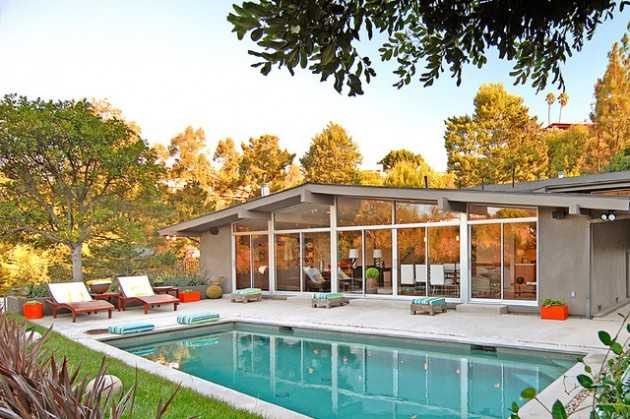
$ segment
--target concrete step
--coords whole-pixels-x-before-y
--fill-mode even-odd
[[[468,303],[463,304],[456,304],[456,310],[461,312],[476,313],[506,314],[508,311],[507,305],[499,304],[490,304]]]

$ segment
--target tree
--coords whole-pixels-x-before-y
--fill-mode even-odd
[[[358,168],[362,158],[357,146],[341,125],[331,122],[322,131],[312,138],[309,149],[300,160],[305,177],[305,182],[322,183],[352,183],[357,180]]]
[[[615,43],[608,55],[609,61],[604,74],[597,82],[595,86],[595,105],[591,117],[594,124],[594,134],[587,148],[587,169],[591,171],[599,171],[607,165],[612,156],[620,152],[630,145],[630,37],[626,34],[620,43]]]
[[[551,119],[550,121],[551,115],[551,108],[554,103],[555,103],[556,99],[555,95],[551,92],[547,94],[545,100],[548,106],[548,125],[552,124],[551,123]]]
[[[467,115],[448,118],[446,122],[445,142],[448,158],[448,170],[455,175],[457,187],[487,183],[505,183],[513,181],[525,181],[538,179],[544,176],[547,165],[547,149],[536,118],[530,116],[522,98],[508,93],[501,84],[490,84],[481,86],[474,100],[475,111],[472,116]]]
[[[398,149],[396,150],[392,150],[385,155],[378,163],[382,165],[384,171],[387,171],[393,168],[398,162],[403,161],[407,161],[415,164],[420,165],[426,164],[422,156],[411,151],[406,149]]]
[[[544,132],[544,139],[547,145],[548,164],[547,177],[555,177],[562,173],[567,176],[577,176],[581,174],[584,158],[584,151],[591,132],[587,126],[582,126],[576,125],[567,130],[552,129]]]
[[[105,119],[95,113],[92,105],[86,100],[53,101],[33,100],[8,94],[0,103],[0,172],[6,180],[0,186],[0,233],[15,240],[41,246],[63,244],[71,251],[72,273],[74,280],[82,280],[82,248],[89,242],[113,240],[121,236],[132,235],[140,229],[134,217],[155,192],[160,170],[151,151],[134,130],[118,118]]]
[[[630,147],[626,147],[625,149],[618,153],[613,156],[605,171],[609,172],[613,172],[626,171],[630,170]]]
[[[540,90],[546,86],[549,75],[553,74],[553,83],[563,88],[564,82],[560,68],[567,57],[580,50],[602,23],[612,18],[617,10],[621,11],[625,2],[608,1],[596,2],[571,1],[533,2],[490,0],[402,1],[344,0],[338,1],[318,0],[260,0],[234,5],[234,11],[227,18],[239,40],[248,34],[258,48],[248,53],[260,60],[251,66],[260,68],[262,74],[267,75],[273,66],[284,67],[293,75],[298,66],[320,76],[322,82],[334,77],[334,88],[340,93],[346,85],[350,96],[363,93],[363,82],[369,83],[376,74],[370,57],[359,53],[361,37],[386,39],[379,50],[381,61],[395,60],[398,65],[394,73],[398,79],[394,85],[399,88],[410,83],[416,77],[426,86],[431,85],[446,68],[461,83],[463,67],[469,63],[481,68],[487,61],[487,51],[497,48],[500,59],[514,62],[512,75],[517,83],[526,83],[531,75],[533,87]]]
[[[562,111],[564,107],[568,104],[569,97],[567,93],[563,91],[558,97],[559,107],[559,113],[558,122],[561,122]]]
[[[387,173],[384,184],[388,186],[403,187],[410,187],[423,188],[427,186],[431,188],[453,188],[453,176],[449,174],[442,174],[435,171],[423,160],[421,164],[417,164],[407,160],[401,160],[394,165]]]

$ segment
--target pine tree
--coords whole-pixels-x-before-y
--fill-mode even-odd
[[[362,158],[357,146],[341,125],[331,122],[318,134],[312,140],[309,149],[300,160],[304,173],[306,182],[321,183],[353,183],[358,180],[359,168]]]
[[[630,38],[626,34],[620,43],[615,43],[608,55],[609,61],[604,75],[596,82],[594,95],[596,100],[591,118],[594,123],[594,135],[588,143],[586,169],[592,171],[599,171],[607,166],[613,155],[621,152],[626,147],[630,145]]]
[[[525,181],[538,179],[544,176],[547,168],[547,148],[536,118],[531,116],[521,97],[509,94],[501,84],[490,84],[481,86],[474,100],[475,110],[473,114],[448,118],[446,122],[445,145],[448,157],[448,168],[455,176],[458,187],[485,183],[507,183],[513,181]]]

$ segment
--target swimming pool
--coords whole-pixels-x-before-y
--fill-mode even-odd
[[[485,348],[459,344],[444,344],[408,339],[239,323],[225,323],[207,327],[108,342],[134,354],[303,414],[319,418],[504,418],[513,401],[520,402],[519,394],[526,387],[545,388],[575,363],[575,355],[531,351],[526,352],[497,348]]]

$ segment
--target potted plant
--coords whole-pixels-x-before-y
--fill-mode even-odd
[[[371,294],[376,294],[378,289],[378,280],[380,276],[380,272],[378,268],[374,267],[369,267],[366,271],[365,275],[367,280],[366,283],[366,293]]]
[[[542,319],[555,320],[566,320],[568,317],[568,305],[564,301],[557,299],[553,299],[549,298],[544,300],[542,306],[540,310],[540,315]]]
[[[179,298],[182,303],[195,302],[200,300],[201,298],[201,292],[198,290],[194,290],[186,289],[179,292]]]
[[[46,284],[29,284],[23,287],[11,290],[9,295],[6,298],[6,311],[9,313],[18,314],[22,314],[24,304],[30,300],[35,301],[40,301],[43,305],[48,295],[48,289]],[[44,305],[44,315],[50,315],[51,311],[49,305]]]
[[[25,303],[22,308],[24,317],[29,320],[34,319],[41,319],[44,315],[44,305],[40,301],[30,300]]]

